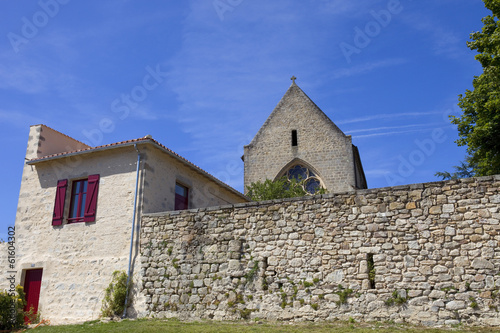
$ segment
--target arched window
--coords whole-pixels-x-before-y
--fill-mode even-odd
[[[296,164],[288,169],[284,174],[288,180],[294,179],[298,182],[303,182],[303,186],[306,191],[311,194],[315,193],[322,188],[321,181],[317,175],[309,168],[305,166],[300,164]]]

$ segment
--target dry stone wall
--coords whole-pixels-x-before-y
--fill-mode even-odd
[[[242,204],[180,212],[147,215],[142,218],[141,255],[144,293],[148,315],[158,317],[233,319],[243,318],[277,320],[329,320],[353,318],[357,320],[388,320],[428,325],[461,323],[483,325],[500,325],[499,311],[500,301],[500,233],[500,176],[493,176],[359,191],[285,200]]]

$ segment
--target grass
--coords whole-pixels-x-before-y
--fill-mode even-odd
[[[132,332],[136,333],[145,332],[151,333],[160,332],[168,332],[183,333],[200,332],[209,333],[213,332],[223,333],[244,332],[275,333],[279,332],[296,333],[308,332],[319,333],[335,332],[336,333],[366,333],[370,332],[391,333],[401,332],[406,333],[438,333],[451,332],[455,333],[466,332],[481,333],[500,332],[499,328],[438,328],[426,328],[395,324],[339,322],[318,324],[314,323],[264,323],[252,321],[244,322],[219,322],[215,321],[199,322],[182,322],[174,319],[168,320],[150,320],[143,319],[139,320],[126,320],[119,322],[102,323],[98,321],[89,322],[77,325],[47,326],[28,330],[25,332],[42,333],[65,333],[88,332]]]

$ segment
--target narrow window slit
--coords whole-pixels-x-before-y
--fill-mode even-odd
[[[368,271],[369,285],[370,289],[375,289],[375,273],[374,256],[372,253],[368,253],[367,256],[367,265]]]
[[[292,130],[291,134],[292,136],[292,146],[298,146],[297,130]]]

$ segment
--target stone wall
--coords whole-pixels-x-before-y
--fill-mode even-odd
[[[329,320],[354,318],[358,320],[390,320],[428,325],[464,323],[468,324],[499,325],[500,287],[500,233],[500,175],[491,177],[476,178],[376,189],[278,201],[242,204],[180,212],[147,215],[143,217],[141,239],[141,265],[147,313],[154,317],[209,318],[218,319],[261,318],[271,320]]]

